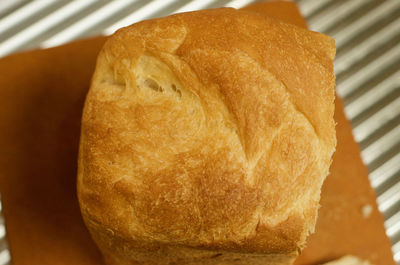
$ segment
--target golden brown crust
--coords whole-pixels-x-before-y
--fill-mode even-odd
[[[294,1],[278,0],[270,0],[266,1],[253,2],[239,10],[245,11],[249,11],[258,13],[260,15],[265,16],[271,18],[271,17],[285,22],[291,24],[307,29],[307,22],[302,16],[295,2]]]
[[[335,51],[334,42],[331,38],[249,12],[225,8],[180,14],[160,19],[141,22],[120,30],[108,40],[99,56],[96,69],[83,113],[78,176],[78,194],[83,217],[97,244],[111,264],[160,264],[156,254],[159,249],[163,261],[196,264],[216,264],[225,258],[227,263],[242,264],[251,260],[253,264],[287,264],[304,245],[306,236],[314,230],[322,182],[327,174],[336,142],[333,117],[334,79],[332,62]],[[198,260],[184,259],[200,252]],[[210,259],[216,252],[223,255]]]

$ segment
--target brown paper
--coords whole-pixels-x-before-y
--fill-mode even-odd
[[[80,118],[85,95],[88,89],[97,54],[106,38],[100,37],[46,50],[40,50],[13,55],[0,60],[0,185],[8,239],[14,265],[102,264],[100,255],[82,221],[76,196],[76,177],[78,144],[80,128]],[[316,233],[309,238],[307,247],[296,264],[313,264],[351,254],[367,259],[377,265],[394,265],[389,241],[385,234],[382,217],[376,206],[374,193],[369,184],[365,167],[361,162],[359,149],[353,139],[350,126],[343,113],[343,107],[338,99],[336,105],[336,115],[338,144],[330,174],[323,187],[321,205]],[[294,3],[288,2],[258,4],[249,8],[304,27],[305,23]],[[362,208],[372,206],[372,213],[368,216],[363,216]]]

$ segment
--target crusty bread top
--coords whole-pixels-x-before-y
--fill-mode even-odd
[[[99,55],[96,69],[83,113],[78,176],[78,193],[82,212],[88,226],[93,223],[119,238],[141,242],[184,245],[192,247],[270,253],[284,253],[296,251],[304,246],[306,236],[314,230],[322,182],[327,174],[336,142],[333,115],[334,87],[333,60],[335,53],[334,41],[325,35],[309,31],[249,12],[225,8],[173,15],[169,17],[141,22],[117,31],[107,42]]]

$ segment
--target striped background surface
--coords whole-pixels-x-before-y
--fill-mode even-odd
[[[335,66],[338,93],[344,100],[346,116],[352,121],[354,136],[361,146],[363,159],[370,171],[370,181],[377,193],[379,208],[384,215],[387,232],[393,243],[393,251],[396,262],[400,265],[400,0],[296,0],[311,29],[328,34],[336,39],[337,55]],[[238,8],[255,1],[249,0],[155,0],[151,1],[143,0],[77,0],[73,1],[61,0],[0,0],[0,57],[22,50],[53,47],[77,39],[102,34],[109,35],[119,28],[144,19],[168,15],[172,13],[227,6]],[[10,257],[7,247],[6,236],[0,203],[0,265],[10,264]]]

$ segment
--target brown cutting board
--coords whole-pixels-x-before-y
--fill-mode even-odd
[[[9,56],[0,60],[0,186],[9,244],[14,265],[53,265],[66,264],[86,265],[102,264],[100,255],[92,241],[81,219],[75,189],[81,110],[95,64],[96,56],[104,41],[104,36],[46,50],[38,50]],[[343,105],[337,99],[335,117],[338,124],[337,129],[338,144],[330,174],[323,187],[321,205],[316,233],[309,238],[308,245],[296,264],[313,264],[339,257],[346,254],[353,254],[369,260],[378,265],[394,265],[389,241],[385,234],[382,217],[376,206],[374,193],[368,182],[367,171],[361,161],[359,149],[352,136],[351,128],[343,113]],[[247,9],[259,12],[305,27],[305,23],[293,2],[258,3]],[[363,206],[372,207],[372,214],[363,216]]]

